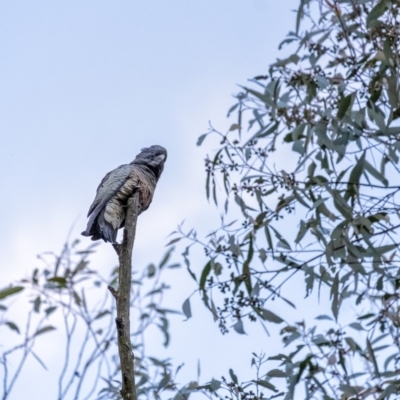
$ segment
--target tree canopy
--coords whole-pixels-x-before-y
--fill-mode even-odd
[[[398,248],[399,212],[398,204],[400,135],[399,66],[399,3],[395,1],[351,0],[301,0],[298,9],[295,29],[290,31],[280,47],[284,55],[242,88],[228,114],[237,118],[227,131],[221,131],[211,126],[207,133],[199,137],[198,146],[208,137],[219,137],[220,147],[206,159],[206,196],[220,206],[225,216],[212,234],[202,240],[194,230],[187,232],[180,228],[178,235],[190,242],[184,254],[189,269],[191,246],[203,246],[208,260],[197,281],[202,299],[225,334],[232,323],[235,331],[242,335],[250,320],[281,325],[281,338],[287,351],[268,358],[253,358],[252,363],[263,363],[264,376],[242,386],[232,374],[231,380],[220,382],[221,388],[207,388],[215,393],[227,388],[232,397],[260,397],[260,390],[265,389],[264,397],[340,399],[388,398],[400,390],[399,369],[399,296],[400,276]],[[273,311],[277,300],[295,306],[297,296],[310,296],[315,290],[320,297],[329,297],[332,308],[323,315],[315,315],[316,321],[312,326],[300,317],[294,322]],[[304,284],[296,294],[287,289],[293,279]],[[232,223],[226,219],[240,209],[241,217]]]

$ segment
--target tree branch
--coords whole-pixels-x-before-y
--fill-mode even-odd
[[[137,400],[134,370],[134,355],[131,348],[130,331],[130,303],[131,285],[132,263],[132,253],[136,230],[137,218],[140,210],[139,205],[139,193],[137,192],[128,201],[122,244],[117,246],[113,245],[119,256],[119,287],[117,291],[110,287],[108,288],[116,300],[117,314],[116,323],[118,339],[118,345],[121,369],[122,381],[121,395],[124,400]]]

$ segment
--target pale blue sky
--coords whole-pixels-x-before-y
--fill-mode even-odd
[[[205,150],[195,148],[196,138],[207,129],[208,119],[225,129],[229,122],[225,120],[226,110],[233,102],[231,96],[246,79],[261,73],[276,56],[276,47],[293,22],[294,0],[275,1],[271,0],[155,1],[22,1],[2,2],[0,9],[0,162],[2,187],[9,195],[1,198],[3,260],[20,272],[32,266],[21,266],[21,246],[25,256],[60,245],[73,221],[79,217],[75,234],[80,232],[85,224],[85,215],[99,181],[106,172],[133,159],[141,147],[153,144],[162,144],[169,150],[169,159],[150,214],[143,216],[143,224],[152,224],[153,217],[165,216],[163,223],[152,235],[158,239],[163,238],[183,219],[195,218],[197,205],[205,205],[203,190],[203,161]]]
[[[218,213],[205,199],[203,161],[207,147],[196,148],[196,138],[207,129],[209,119],[223,131],[232,123],[224,116],[234,101],[231,96],[246,79],[264,73],[269,63],[276,59],[278,44],[292,27],[297,0],[129,0],[12,1],[0,3],[0,181],[2,189],[0,208],[2,227],[0,232],[3,285],[30,272],[36,266],[36,253],[60,248],[74,221],[73,237],[79,235],[86,223],[85,216],[99,182],[106,172],[133,159],[141,147],[159,143],[168,149],[169,157],[151,208],[140,219],[135,250],[135,262],[142,264],[158,260],[165,249],[166,237],[183,219],[207,233]],[[208,348],[210,339],[233,363],[242,353],[245,358],[254,349],[244,341],[248,338],[233,334],[224,338],[219,336],[217,328],[199,304],[194,319],[175,329],[175,351],[179,358],[186,354],[185,341],[201,331],[195,354],[186,362],[194,374],[199,350]],[[115,264],[115,255],[109,245],[102,245],[97,260],[99,269],[106,271]],[[210,356],[203,369],[211,374],[222,369]],[[192,290],[176,294],[177,308]],[[238,355],[228,353],[231,345],[237,346]],[[181,276],[183,286],[187,284],[186,276]],[[40,400],[54,400],[50,394]],[[210,336],[203,334],[208,328]]]

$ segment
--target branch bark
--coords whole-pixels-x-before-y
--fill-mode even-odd
[[[136,231],[137,219],[140,210],[139,201],[139,194],[137,191],[128,201],[124,232],[123,233],[123,240],[121,245],[113,245],[119,257],[119,287],[117,291],[110,287],[108,288],[116,300],[117,316],[115,320],[117,329],[118,343],[122,380],[121,396],[125,400],[137,400],[134,370],[134,355],[131,348],[130,331],[130,302],[131,286],[132,264],[132,254]]]

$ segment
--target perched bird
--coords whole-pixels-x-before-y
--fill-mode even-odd
[[[122,165],[107,174],[103,179],[97,189],[96,196],[89,210],[88,215],[89,218],[86,230],[81,235],[88,236],[93,240],[97,240],[102,239],[106,242],[116,243],[117,232],[119,228],[124,227],[127,201],[136,191],[139,191],[140,213],[148,209],[153,197],[157,182],[161,175],[164,168],[164,164],[167,158],[167,150],[157,144],[147,148],[143,148],[133,161],[129,164]]]

